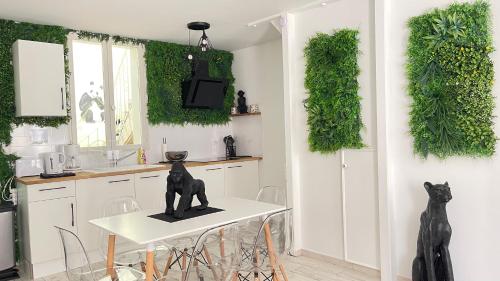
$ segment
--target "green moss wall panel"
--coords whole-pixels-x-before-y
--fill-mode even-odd
[[[493,63],[489,55],[493,52],[489,4],[480,0],[474,3],[454,4],[443,10],[437,9],[423,15],[412,18],[409,22],[410,34],[407,55],[407,73],[409,81],[408,91],[411,98],[410,131],[414,139],[414,152],[426,158],[430,153],[440,158],[458,155],[481,157],[491,156],[495,151],[496,138],[493,128],[494,97],[492,91],[494,76]]]
[[[311,38],[305,49],[306,65],[305,87],[310,92],[305,104],[308,115],[309,136],[308,138],[310,150],[325,153],[332,153],[343,148],[359,148],[363,147],[362,139],[360,133],[363,126],[361,115],[361,110],[358,78],[360,71],[358,64],[359,46],[358,30],[343,29],[335,32],[332,35],[321,33]]]
[[[148,119],[151,124],[178,124],[183,125],[187,123],[201,125],[226,124],[230,119],[230,110],[234,103],[234,79],[231,68],[232,68],[233,54],[226,51],[216,50],[212,50],[202,53],[196,48],[191,48],[188,46],[171,43],[152,41],[146,42],[146,51],[145,56],[147,67],[147,79],[148,83],[147,87],[148,97]],[[227,78],[229,84],[224,103],[224,108],[221,110],[197,109],[188,109],[182,108],[182,95],[181,82],[188,79],[191,74],[191,68],[187,56],[191,52],[197,57],[209,60],[209,72],[211,77]]]

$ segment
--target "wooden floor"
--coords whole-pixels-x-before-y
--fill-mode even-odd
[[[288,273],[289,281],[379,281],[380,279],[379,274],[373,270],[364,268],[357,266],[351,266],[341,263],[330,262],[309,257],[302,256],[300,257],[292,257],[288,256],[283,261]],[[43,278],[38,279],[35,281],[68,281],[65,273],[60,273]],[[22,277],[21,281],[29,281],[23,278]]]

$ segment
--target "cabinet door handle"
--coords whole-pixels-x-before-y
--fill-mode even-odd
[[[64,110],[64,92],[63,87],[60,88],[61,92],[61,102],[62,110]]]
[[[48,191],[57,190],[66,189],[67,187],[62,186],[64,187],[51,188],[39,189],[40,192]]]
[[[232,166],[228,167],[229,169],[236,168],[240,168],[243,166]]]
[[[213,168],[209,169],[206,169],[206,171],[211,171],[220,170],[223,168]]]
[[[112,183],[127,182],[131,180],[129,179],[125,179],[121,180],[117,180],[109,181],[110,185]]]
[[[71,226],[73,227],[75,226],[74,217],[74,205],[75,204],[71,203],[71,218],[72,216]]]
[[[160,177],[158,176],[160,175],[153,175],[151,176],[142,176],[139,178],[143,179],[156,178]]]

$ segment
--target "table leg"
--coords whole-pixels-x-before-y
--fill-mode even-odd
[[[106,262],[107,274],[111,276],[112,280],[116,279],[116,273],[114,269],[114,262],[115,244],[116,236],[113,234],[109,234],[108,239],[107,259]]]
[[[148,244],[147,248],[146,257],[146,281],[153,281],[154,269],[154,248],[155,250],[154,244]]]
[[[266,244],[268,251],[269,258],[270,262],[272,268],[273,280],[280,281],[280,279],[278,276],[276,268],[276,258],[272,239],[271,232],[269,224],[265,224],[264,227],[265,236]]]

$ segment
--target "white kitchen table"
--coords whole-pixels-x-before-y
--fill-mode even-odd
[[[153,252],[155,248],[155,243],[165,240],[179,237],[191,234],[195,232],[207,230],[211,228],[271,214],[277,212],[285,210],[285,206],[274,205],[262,202],[237,198],[224,197],[210,201],[210,206],[217,208],[223,209],[223,211],[171,223],[148,217],[148,216],[164,212],[164,210],[146,210],[114,216],[95,219],[88,221],[92,224],[109,232],[107,264],[108,274],[113,275],[114,251],[115,237],[117,235],[140,245],[144,245],[147,251],[146,260],[146,281],[153,281],[154,263]],[[268,226],[265,231],[269,232]],[[266,236],[271,234],[266,232]]]

